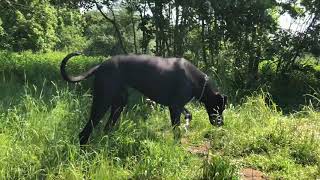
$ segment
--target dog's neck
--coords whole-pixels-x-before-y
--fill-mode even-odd
[[[209,77],[205,74],[203,78],[201,79],[203,79],[199,85],[196,96],[195,96],[198,101],[202,101],[202,100],[204,97],[207,90],[205,90],[209,87],[208,85],[209,81]]]

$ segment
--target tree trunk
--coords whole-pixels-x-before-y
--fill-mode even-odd
[[[145,26],[147,24],[147,20],[145,20],[146,14],[146,5],[147,7],[146,1],[143,8],[143,12],[139,7],[138,10],[140,15],[141,23],[140,28],[142,31],[142,37],[141,48],[141,52],[144,54],[146,54],[148,49],[148,45],[149,43],[146,36],[147,36],[147,32],[146,32],[147,30]]]
[[[134,15],[133,11],[131,11],[131,17],[132,29],[133,33],[134,43],[135,54],[139,53],[138,52],[137,48],[136,35],[136,30],[135,26]]]
[[[176,12],[175,16],[176,16],[175,22],[174,37],[174,55],[177,56],[178,56],[178,48],[179,44],[178,40],[179,32],[179,6],[176,0],[175,3],[175,8]]]
[[[121,48],[124,53],[124,54],[128,54],[126,49],[123,43],[123,38],[119,28],[116,22],[115,17],[113,10],[109,7],[107,6],[108,8],[111,12],[113,16],[113,19],[109,18],[102,10],[102,6],[100,5],[95,1],[93,2],[95,3],[97,8],[104,18],[108,21],[114,26],[118,39],[119,43]]]
[[[202,36],[202,58],[205,64],[205,69],[208,69],[209,67],[207,60],[206,48],[205,35],[205,21],[203,17],[201,20],[201,28],[202,34],[201,32]]]
[[[261,56],[261,45],[259,40],[258,39],[261,35],[259,28],[259,25],[257,25],[258,27],[255,32],[252,33],[252,40],[251,44],[256,44],[257,47],[252,47],[253,50],[250,54],[248,69],[247,86],[247,88],[252,88],[256,82],[258,78],[258,68]]]

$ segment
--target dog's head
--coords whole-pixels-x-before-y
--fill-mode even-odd
[[[227,103],[227,96],[219,94],[220,93],[211,93],[211,94],[208,98],[205,104],[205,107],[209,117],[210,122],[212,125],[221,126],[224,124],[223,113],[224,110]]]

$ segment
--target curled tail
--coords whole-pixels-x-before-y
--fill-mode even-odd
[[[60,71],[63,78],[65,80],[69,82],[74,83],[81,81],[89,77],[94,74],[97,69],[98,69],[100,65],[97,65],[93,67],[86,72],[77,76],[69,76],[66,71],[65,69],[66,63],[67,65],[68,60],[74,56],[77,56],[82,54],[79,52],[75,52],[68,54],[62,61],[60,67]]]

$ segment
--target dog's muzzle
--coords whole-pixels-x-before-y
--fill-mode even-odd
[[[213,125],[218,126],[222,126],[224,124],[223,117],[222,115],[216,114],[210,114],[209,117],[210,123]]]

